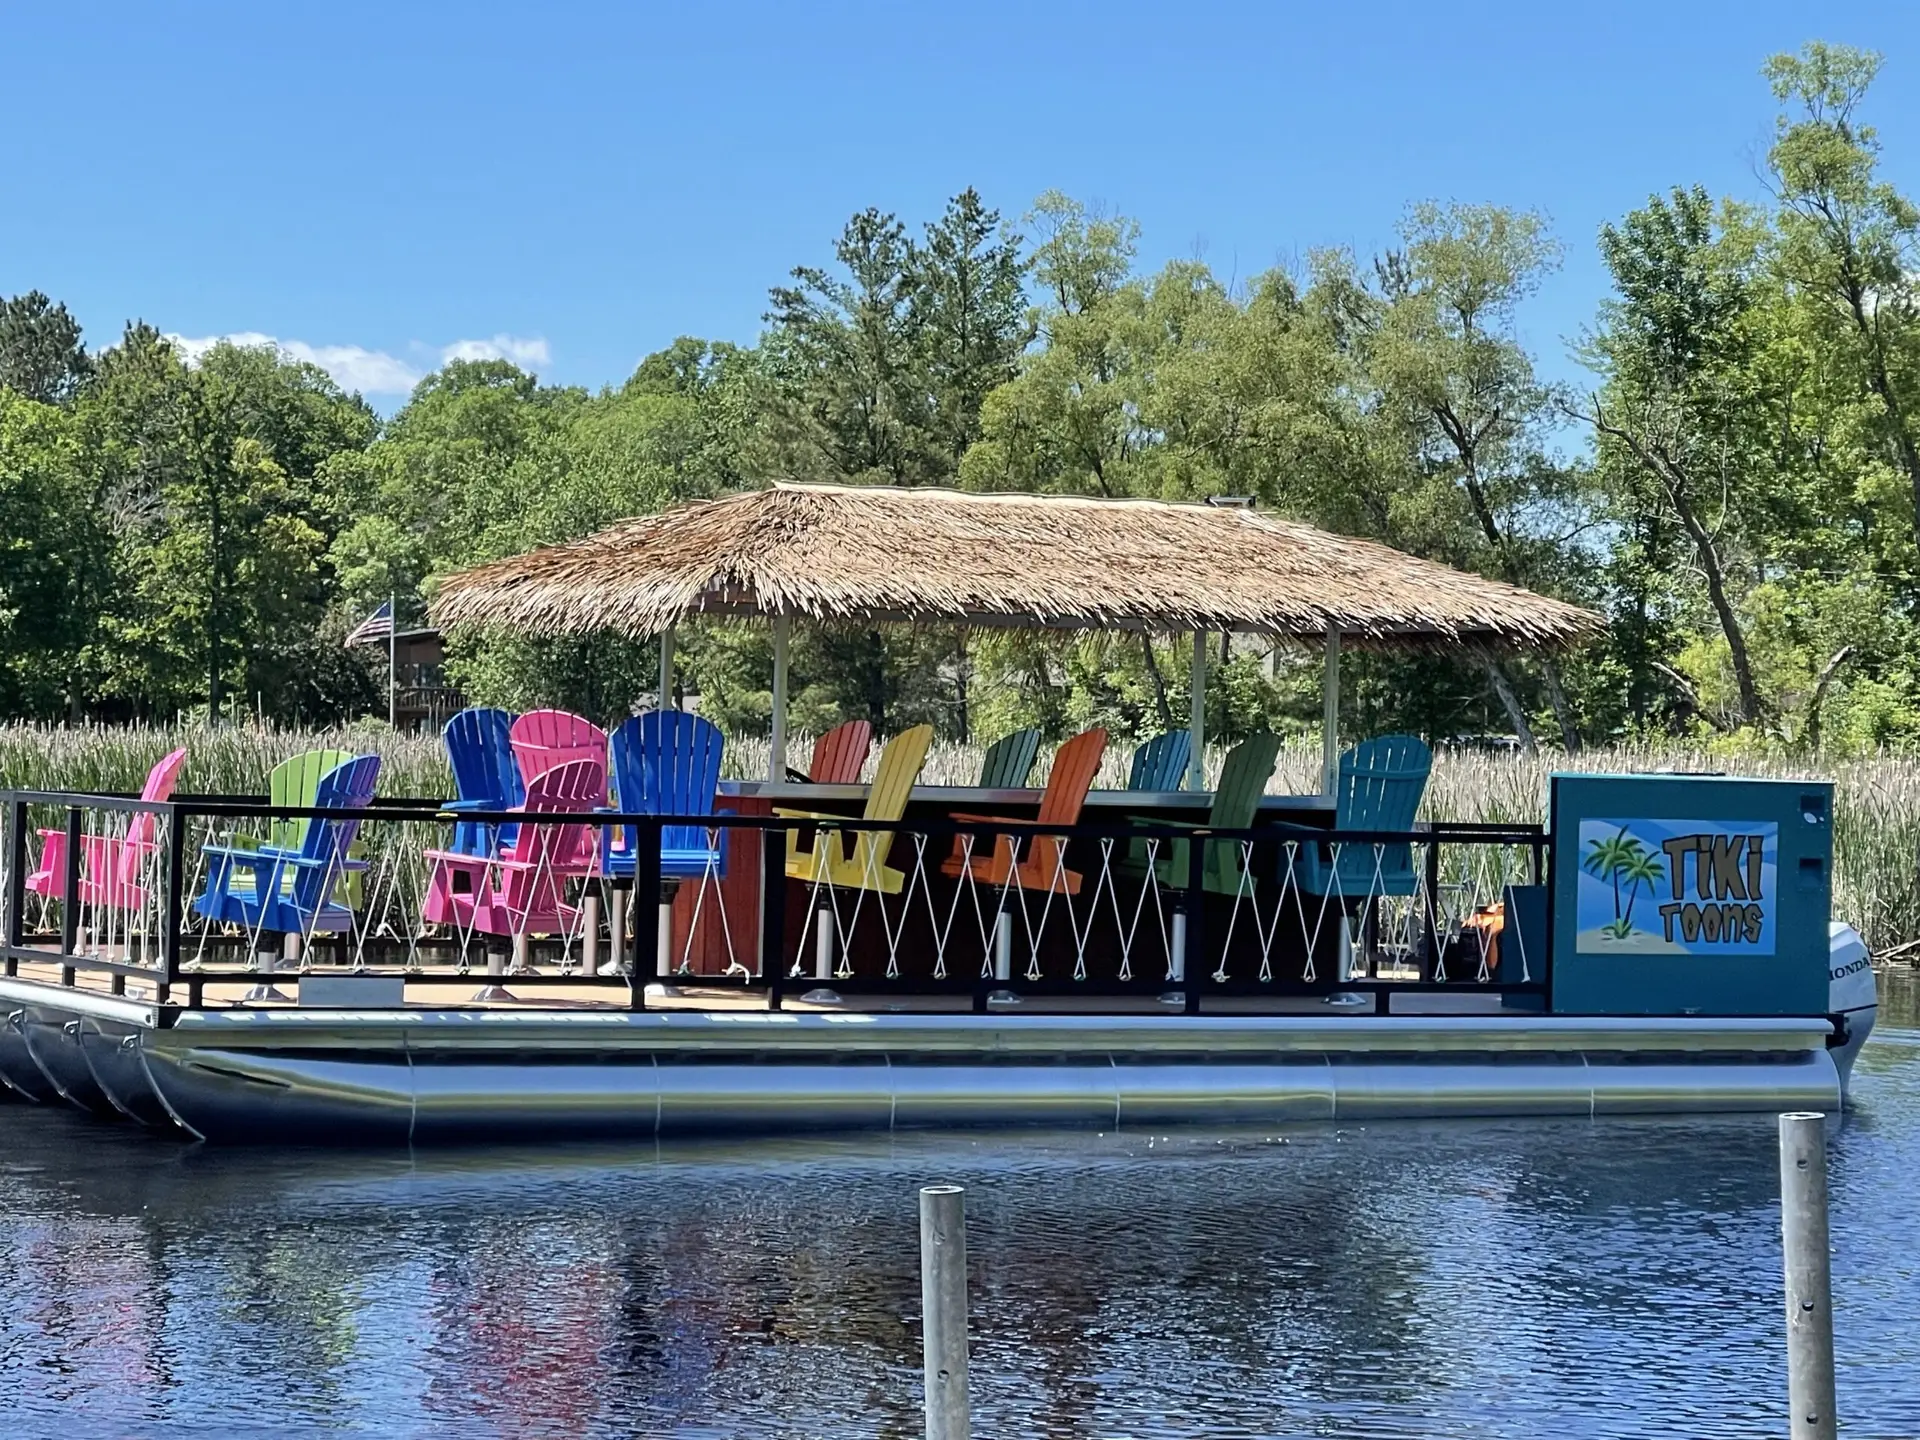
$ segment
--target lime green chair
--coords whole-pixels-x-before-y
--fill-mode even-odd
[[[268,804],[275,807],[310,808],[316,805],[321,779],[334,769],[359,757],[350,751],[316,750],[293,755],[276,766],[268,777]],[[300,854],[311,822],[308,818],[270,819],[265,839],[236,835],[231,842],[232,848],[269,850]],[[362,873],[356,869],[342,876],[334,898],[358,910],[361,901]],[[358,858],[356,847],[349,849],[349,857]],[[289,871],[284,883],[290,885],[293,875]]]

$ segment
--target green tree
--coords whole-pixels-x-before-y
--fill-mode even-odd
[[[83,343],[81,327],[63,304],[54,304],[46,294],[36,290],[10,298],[0,298],[0,385],[32,400],[50,404],[69,404],[94,369]]]
[[[85,649],[95,637],[99,597],[78,585],[90,555],[111,545],[93,505],[84,437],[70,413],[0,388],[0,552],[0,715],[51,717],[76,714],[87,695]]]
[[[1790,108],[1777,119],[1776,139],[1768,158],[1780,205],[1778,262],[1792,283],[1826,302],[1820,313],[1829,355],[1850,367],[1876,402],[1875,428],[1886,453],[1907,479],[1911,508],[1909,526],[1920,541],[1920,393],[1920,285],[1915,279],[1916,247],[1920,245],[1920,210],[1879,175],[1880,144],[1876,129],[1860,122],[1858,113],[1882,59],[1872,52],[1815,42],[1797,56],[1775,55],[1764,69],[1777,99]]]
[[[1765,230],[1743,209],[1716,206],[1698,186],[1658,198],[1601,233],[1600,248],[1616,287],[1586,350],[1604,385],[1577,413],[1598,435],[1602,473],[1612,480],[1617,513],[1636,516],[1652,508],[1672,517],[1687,538],[1738,686],[1738,723],[1759,723],[1763,710],[1728,564],[1728,549],[1742,539],[1742,519],[1758,485],[1769,483],[1767,446],[1777,401],[1756,358],[1766,342],[1760,283]]]
[[[923,242],[911,248],[906,267],[909,321],[919,350],[921,378],[931,399],[926,438],[928,470],[944,480],[957,475],[963,455],[980,433],[980,412],[987,394],[1016,375],[1021,355],[1036,333],[1026,302],[1021,236],[1002,225],[998,211],[987,208],[971,187],[952,199],[940,220],[926,226]]]

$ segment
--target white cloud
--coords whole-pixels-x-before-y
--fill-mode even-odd
[[[188,361],[193,363],[219,342],[245,347],[271,347],[293,359],[316,364],[345,389],[373,395],[408,395],[423,376],[416,369],[389,353],[352,345],[314,345],[298,340],[283,340],[258,332],[237,332],[224,335],[193,338],[170,333],[167,337]]]
[[[497,334],[487,339],[462,339],[442,348],[440,354],[441,361],[504,359],[524,368],[547,365],[550,360],[550,346],[543,337],[519,337],[503,334]]]
[[[355,345],[315,345],[299,340],[284,340],[259,332],[235,332],[218,336],[190,337],[170,333],[167,337],[189,363],[195,362],[215,345],[224,342],[243,347],[272,347],[290,358],[318,365],[345,389],[369,395],[407,395],[423,377],[422,370],[392,354]],[[525,368],[548,365],[552,354],[546,339],[497,334],[487,339],[460,339],[436,351],[441,364],[455,360],[505,359]]]

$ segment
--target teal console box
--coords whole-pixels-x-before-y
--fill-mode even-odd
[[[1821,1015],[1827,1013],[1832,841],[1832,786],[1813,782],[1679,775],[1554,775],[1551,782],[1550,1005],[1555,1013],[1593,1015]]]

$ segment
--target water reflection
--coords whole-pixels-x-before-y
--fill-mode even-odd
[[[1778,1431],[1781,1396],[1775,1155],[1767,1118],[1422,1125],[1151,1136],[1040,1135],[419,1156],[218,1152],[175,1148],[52,1112],[0,1109],[0,1414],[7,1434],[303,1433],[906,1437],[918,1433],[916,1184],[955,1178],[971,1188],[979,1434],[998,1436],[1530,1436],[1544,1434],[1745,1436]],[[1861,1109],[1834,1138],[1835,1223],[1845,1419],[1852,1435],[1920,1434],[1919,1275],[1900,1217],[1920,1145],[1920,1046],[1912,985],[1890,988],[1882,1032],[1860,1061]]]

